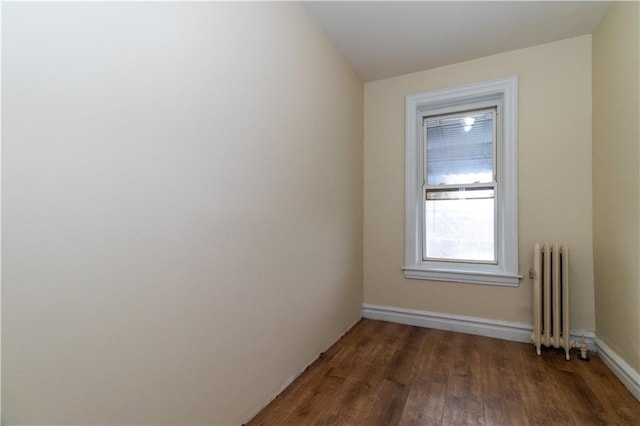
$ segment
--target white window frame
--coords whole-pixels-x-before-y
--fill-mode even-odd
[[[517,174],[517,123],[518,81],[517,76],[505,78],[458,87],[413,94],[406,96],[405,184],[405,260],[403,269],[405,278],[511,286],[518,286],[521,277],[518,273]],[[424,160],[425,144],[423,126],[423,117],[474,109],[479,105],[486,106],[495,105],[499,113],[496,119],[496,126],[501,130],[496,141],[496,177],[497,183],[496,234],[497,262],[493,264],[469,262],[423,260],[425,207],[423,186],[426,178]]]

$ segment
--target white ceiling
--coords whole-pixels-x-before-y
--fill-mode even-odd
[[[606,12],[611,2],[605,1],[423,1],[404,2],[392,1],[365,2],[353,1],[336,2],[305,1],[305,6],[364,80],[369,81],[395,76],[567,38],[592,33]]]

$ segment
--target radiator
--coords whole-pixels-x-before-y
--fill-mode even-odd
[[[533,294],[534,324],[532,338],[537,354],[541,356],[541,346],[564,348],[566,359],[569,360],[571,347],[569,321],[569,272],[568,267],[569,255],[567,246],[555,244],[551,245],[545,244],[541,247],[537,242],[534,248],[533,285]]]

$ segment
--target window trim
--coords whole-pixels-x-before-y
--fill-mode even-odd
[[[518,273],[517,173],[517,124],[518,76],[504,78],[452,88],[406,95],[405,185],[405,260],[403,269],[405,278],[472,283],[506,286],[518,286],[521,277]],[[423,261],[423,223],[424,211],[423,188],[424,170],[423,159],[424,141],[422,135],[422,121],[424,116],[460,111],[465,105],[491,103],[499,99],[502,118],[498,117],[502,131],[502,140],[496,148],[496,172],[500,180],[498,200],[497,243],[498,249],[497,264]]]

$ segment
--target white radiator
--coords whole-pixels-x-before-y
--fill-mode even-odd
[[[567,246],[555,244],[551,245],[545,244],[541,247],[537,242],[534,248],[533,282],[534,312],[534,328],[532,338],[537,354],[541,356],[541,345],[565,349],[566,360],[571,359],[569,354],[571,347],[569,321],[569,274],[568,265],[569,255]]]

